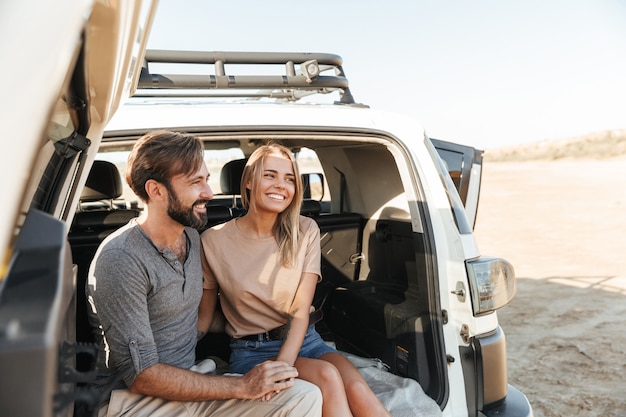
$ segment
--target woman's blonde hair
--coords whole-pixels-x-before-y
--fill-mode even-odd
[[[249,210],[251,205],[256,204],[251,199],[251,191],[245,186],[250,182],[252,190],[257,187],[264,172],[264,166],[263,162],[266,156],[274,154],[279,154],[290,160],[292,165],[295,177],[295,192],[292,200],[289,206],[282,212],[278,214],[277,222],[274,226],[274,234],[279,247],[280,259],[283,266],[287,267],[294,266],[300,238],[299,219],[303,196],[303,186],[301,177],[295,160],[290,150],[282,145],[275,143],[270,143],[260,147],[254,151],[248,160],[243,171],[241,182],[241,196],[243,207]]]

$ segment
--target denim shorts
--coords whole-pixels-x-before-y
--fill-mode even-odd
[[[282,345],[283,340],[276,340],[264,342],[239,339],[232,338],[230,344],[231,351],[229,372],[244,374],[258,364],[266,360],[276,358]],[[303,357],[317,359],[322,355],[327,353],[336,352],[336,350],[325,343],[312,323],[308,328],[301,348],[298,356]]]

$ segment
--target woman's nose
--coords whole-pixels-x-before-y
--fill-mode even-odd
[[[286,188],[289,182],[289,179],[285,177],[279,177],[276,182],[276,186],[277,186],[284,189],[285,188]]]

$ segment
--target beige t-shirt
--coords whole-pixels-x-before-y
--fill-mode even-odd
[[[301,243],[294,266],[288,268],[281,266],[278,256],[278,246],[274,237],[260,239],[248,237],[237,227],[237,218],[209,229],[202,234],[201,239],[203,246],[203,288],[208,289],[219,288],[221,307],[227,320],[226,331],[231,337],[262,333],[287,323],[288,314],[303,272],[321,275],[320,234],[318,225],[308,217],[300,216]]]

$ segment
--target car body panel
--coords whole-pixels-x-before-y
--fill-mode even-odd
[[[0,247],[3,255],[0,276],[0,371],[10,386],[5,386],[0,394],[0,415],[68,416],[73,414],[75,400],[85,393],[74,391],[74,385],[88,377],[75,369],[74,360],[83,348],[75,345],[76,295],[75,269],[67,241],[68,223],[72,218],[80,193],[106,124],[119,105],[130,95],[138,78],[147,35],[156,9],[156,1],[63,1],[56,2],[4,2],[0,7],[0,34],[11,41],[0,44],[0,54],[4,59],[0,72],[6,81],[0,119],[3,129],[14,136],[4,138],[0,179],[5,195],[0,213]],[[58,162],[56,170],[50,158],[53,154]]]
[[[4,259],[0,275],[6,274],[7,246],[12,237],[22,198],[34,160],[34,154],[46,129],[51,109],[57,98],[63,84],[68,78],[68,70],[77,58],[82,28],[86,22],[92,2],[81,0],[62,0],[58,2],[37,2],[37,13],[33,13],[33,2],[23,1],[5,1],[0,4],[0,36],[4,41],[0,43],[1,71],[3,82],[3,98],[0,102],[0,125],[4,130],[3,151],[0,155],[0,165],[2,172],[0,183],[4,192],[3,203],[0,207],[0,247]],[[47,36],[36,36],[43,32]],[[29,167],[29,169],[16,169],[20,167]],[[10,131],[15,137],[8,137]],[[65,44],[64,48],[57,47]]]
[[[86,81],[83,102],[89,105],[90,132],[84,132],[97,146],[105,126],[121,102],[132,93],[139,75],[147,37],[156,8],[156,1],[149,0],[116,2],[79,0],[63,0],[59,2],[36,2],[37,13],[33,13],[33,2],[3,2],[0,11],[1,20],[0,36],[13,41],[0,44],[0,54],[5,62],[15,61],[15,65],[2,65],[2,78],[6,80],[0,112],[0,124],[6,132],[19,132],[19,140],[6,137],[3,141],[3,151],[0,160],[3,174],[0,178],[0,184],[5,192],[5,203],[0,208],[0,248],[4,257],[0,277],[6,272],[14,230],[29,180],[27,173],[42,170],[36,164],[36,155],[45,136],[51,114],[64,85],[70,83],[75,64],[80,61],[86,71],[83,77]],[[80,54],[84,39],[84,57]],[[79,183],[83,184],[89,169]],[[35,36],[42,32],[47,36]],[[16,82],[23,79],[29,82]],[[31,167],[23,170],[18,167]]]

